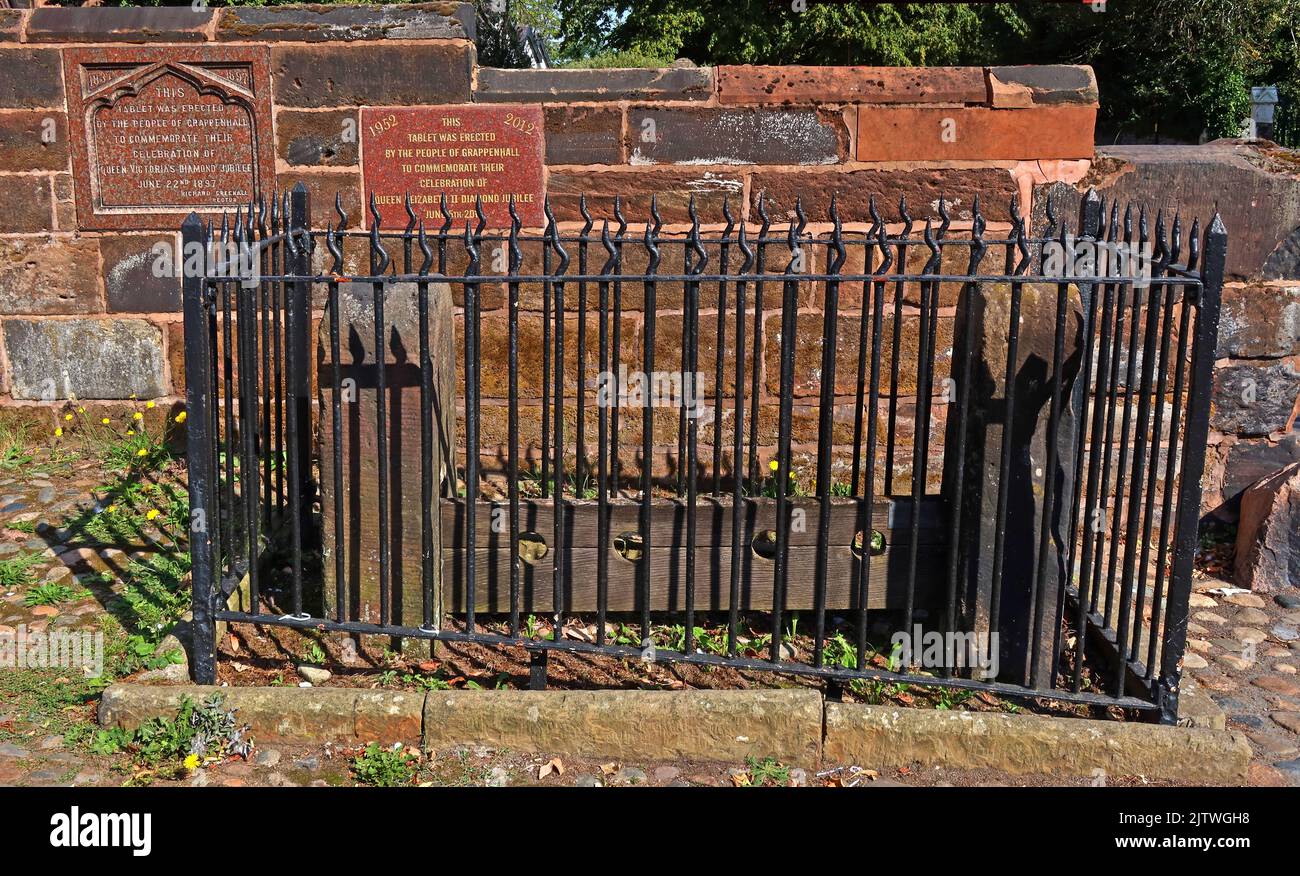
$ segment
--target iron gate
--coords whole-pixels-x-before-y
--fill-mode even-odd
[[[544,229],[489,228],[483,212],[459,225],[443,199],[430,229],[407,200],[405,228],[383,229],[373,201],[368,230],[350,230],[336,202],[337,220],[315,229],[302,184],[211,225],[192,215],[182,226],[185,254],[200,254],[184,283],[196,680],[215,680],[215,623],[241,622],[528,649],[536,684],[545,684],[546,656],[556,650],[820,676],[833,685],[860,679],[963,688],[1139,709],[1173,722],[1186,632],[1226,236],[1221,220],[1190,226],[1184,258],[1183,225],[1086,195],[1076,225],[1049,211],[1035,234],[1013,200],[1005,217],[986,217],[977,200],[958,221],[943,200],[922,224],[903,202],[888,220],[871,200],[868,222],[845,225],[834,203],[813,222],[799,209],[775,222],[761,198],[742,222],[724,201],[721,214],[665,227],[655,202],[634,226],[617,199],[599,225],[581,200],[579,221],[557,222],[547,201]],[[982,639],[1000,668],[989,678],[955,652]],[[270,558],[291,570],[286,587],[262,587]],[[939,634],[940,663],[919,659],[928,634]],[[530,635],[534,612],[547,616],[552,636]],[[235,611],[227,599],[245,581],[249,605]],[[575,617],[591,635],[566,635]]]

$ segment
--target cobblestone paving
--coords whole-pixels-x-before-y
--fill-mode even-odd
[[[1246,733],[1255,756],[1252,765],[1252,783],[1300,785],[1300,676],[1300,591],[1273,596],[1239,591],[1230,582],[1208,577],[1196,580],[1188,632],[1188,646],[1184,662],[1185,669],[1225,712],[1228,727]]]

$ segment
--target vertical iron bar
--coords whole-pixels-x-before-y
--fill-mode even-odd
[[[789,231],[788,245],[791,257],[785,272],[782,301],[782,322],[780,352],[780,401],[779,406],[775,519],[776,537],[773,579],[771,651],[771,662],[780,663],[783,639],[782,624],[788,569],[789,535],[789,512],[788,491],[791,474],[791,450],[793,375],[798,291],[796,272],[798,256],[794,226]]]
[[[217,475],[214,465],[216,442],[212,429],[213,411],[212,383],[215,360],[210,343],[216,316],[209,305],[206,281],[208,239],[201,220],[192,212],[182,225],[182,253],[201,251],[204,255],[199,271],[184,271],[182,286],[185,345],[184,351],[187,374],[186,401],[190,455],[188,482],[190,505],[190,542],[193,626],[192,654],[194,679],[201,684],[215,684],[215,661],[216,633],[213,613],[218,571],[216,565],[218,548],[215,542],[213,524],[217,519]]]
[[[757,246],[754,291],[754,304],[755,316],[752,348],[749,438],[748,477],[752,489],[759,485],[758,456],[758,426],[762,368],[763,333],[763,298],[766,270],[766,251],[770,221],[766,211],[765,196],[760,194],[756,208],[761,221]]]
[[[729,208],[729,197],[724,196],[723,211],[726,222],[719,248],[719,272],[720,278],[718,288],[715,355],[712,461],[713,476],[712,493],[715,498],[721,496],[722,434],[722,412],[724,372],[723,362],[726,346],[727,279],[729,275],[729,256],[730,238],[735,224]]]
[[[654,427],[651,395],[643,385],[642,429],[642,490],[640,516],[642,551],[638,569],[638,596],[643,647],[650,647],[653,643],[651,632],[651,582],[652,514],[654,450]],[[655,328],[657,283],[654,277],[658,269],[660,258],[657,236],[658,227],[657,198],[652,198],[651,212],[655,222],[646,225],[644,244],[649,256],[646,275],[643,280],[644,298],[644,312],[643,369],[645,382],[654,374],[655,354]]]
[[[519,288],[519,282],[513,279],[507,282],[508,298],[508,457],[507,464],[509,515],[510,574],[509,584],[510,600],[510,634],[518,637],[520,626],[520,582],[519,455]],[[510,202],[511,226],[509,236],[508,272],[511,277],[519,275],[522,259],[522,253],[519,244],[520,221],[513,196]]]
[[[740,593],[741,561],[743,555],[742,536],[744,501],[744,477],[742,467],[742,443],[744,434],[745,374],[745,339],[746,281],[738,278],[735,283],[736,295],[736,346],[732,474],[733,478],[732,491],[731,523],[732,545],[728,610],[728,654],[733,657],[737,654]],[[744,259],[738,273],[742,276],[749,272],[754,262],[754,253],[746,240],[746,227],[744,223],[739,226],[738,247]]]
[[[377,501],[379,588],[380,599],[379,612],[381,625],[387,625],[392,618],[391,608],[393,597],[390,587],[391,556],[390,551],[389,485],[390,473],[388,450],[389,429],[387,395],[387,351],[385,345],[385,306],[386,289],[381,281],[372,282],[374,360],[376,393],[375,402],[377,461]],[[390,259],[382,245],[380,234],[380,218],[375,199],[372,193],[370,207],[372,218],[369,259],[371,276],[379,276],[386,272]]]
[[[875,475],[877,454],[878,420],[877,414],[881,376],[881,339],[883,331],[883,315],[885,280],[864,281],[864,308],[868,284],[872,291],[872,332],[868,406],[870,417],[867,423],[866,458],[862,492],[864,508],[862,526],[862,543],[860,547],[860,576],[857,600],[857,668],[860,672],[866,666],[867,627],[871,585],[871,561],[874,532],[872,525],[875,500]],[[893,264],[893,256],[888,247],[885,223],[876,221],[876,245],[880,251],[881,263],[875,275],[884,278]]]
[[[819,503],[819,515],[814,576],[814,665],[820,667],[823,661],[830,533],[832,483],[831,456],[834,439],[834,411],[836,391],[836,362],[838,350],[838,308],[840,280],[826,279],[823,312],[823,346],[819,379],[820,385],[816,487]],[[829,210],[833,226],[832,238],[828,250],[827,274],[833,276],[840,273],[846,257],[842,226],[835,198],[833,194]]]
[[[1220,304],[1227,244],[1227,232],[1221,217],[1216,213],[1205,234],[1195,339],[1193,348],[1183,468],[1179,480],[1178,516],[1173,565],[1168,592],[1158,695],[1162,722],[1176,723],[1182,662],[1186,641],[1192,567],[1197,544],[1201,494],[1201,477],[1204,465],[1213,379],[1213,367],[1219,322]]]
[[[548,201],[545,206],[551,247],[560,260],[554,272],[553,295],[555,328],[554,333],[554,447],[554,484],[553,517],[554,529],[553,626],[555,641],[562,639],[566,564],[569,556],[565,527],[564,441],[565,309],[564,300],[565,282],[562,278],[569,264],[569,256],[561,244],[557,226]]]
[[[479,493],[479,412],[479,282],[467,280],[463,283],[464,295],[464,318],[465,328],[464,369],[466,385],[465,470],[465,558],[466,632],[472,634],[475,630],[477,591],[477,504]],[[463,241],[468,257],[466,277],[480,276],[480,263],[479,242],[466,221]]]

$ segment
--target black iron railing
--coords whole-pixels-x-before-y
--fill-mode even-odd
[[[1087,195],[1075,227],[1053,213],[1035,234],[1015,204],[1001,220],[984,216],[978,203],[958,222],[943,204],[922,224],[901,203],[897,215],[845,226],[833,205],[818,225],[797,214],[773,223],[760,200],[744,222],[730,213],[666,228],[654,207],[633,227],[617,203],[599,225],[582,202],[582,220],[530,230],[454,224],[444,201],[436,229],[410,217],[404,229],[383,230],[373,203],[369,230],[309,227],[308,192],[302,186],[211,225],[192,215],[182,228],[186,252],[201,252],[203,271],[186,273],[184,293],[197,680],[214,680],[217,620],[527,648],[539,684],[552,650],[817,675],[837,684],[862,679],[946,686],[1147,710],[1174,721],[1185,638],[1226,234],[1217,216],[1205,232],[1173,223]],[[996,672],[977,672],[956,653],[972,643],[997,660]],[[286,586],[261,586],[270,555],[292,570]],[[230,610],[225,597],[247,581],[249,609]],[[552,634],[529,636],[531,613],[546,615]],[[924,636],[938,633],[941,659],[926,658]],[[313,307],[325,317],[313,342]],[[567,636],[576,617],[589,634]]]

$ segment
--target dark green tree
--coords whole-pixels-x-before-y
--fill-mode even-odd
[[[983,62],[994,57],[997,46],[1023,29],[1023,23],[1010,4],[902,4],[810,3],[800,12],[787,0],[555,0],[562,19],[558,35],[562,57],[576,59],[627,53],[631,58],[662,62],[684,57],[701,64],[782,63],[831,64],[934,65]]]
[[[1101,90],[1102,126],[1114,138],[1194,141],[1203,134],[1211,138],[1237,136],[1250,110],[1250,85],[1277,85],[1292,94],[1300,80],[1296,30],[1300,22],[1300,0],[1111,0],[1101,14],[1084,7],[1021,3],[1020,10],[1030,29],[1026,40],[1006,47],[1012,63],[1086,63],[1094,66]]]

